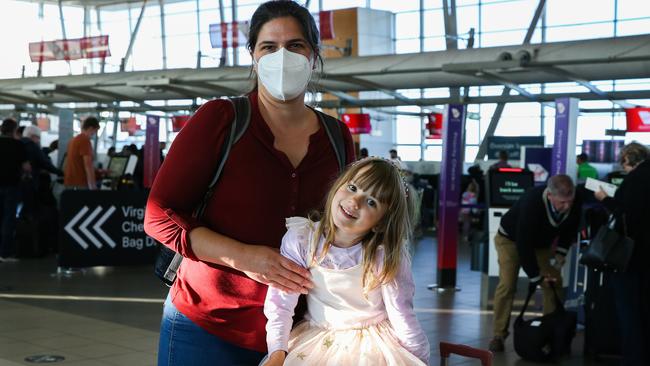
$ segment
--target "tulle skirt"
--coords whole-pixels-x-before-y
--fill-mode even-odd
[[[289,351],[284,365],[354,366],[398,366],[425,365],[422,361],[402,347],[395,336],[387,319],[377,324],[360,329],[332,330],[325,329],[305,321],[292,330],[289,345]]]

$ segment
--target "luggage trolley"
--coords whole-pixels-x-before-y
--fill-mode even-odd
[[[439,346],[440,352],[441,366],[448,366],[449,362],[449,358],[451,354],[455,354],[469,358],[480,359],[482,366],[491,366],[492,362],[493,354],[488,350],[479,349],[464,345],[458,344],[454,344],[446,342],[441,341]]]

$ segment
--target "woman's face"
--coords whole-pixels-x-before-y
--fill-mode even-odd
[[[252,56],[256,63],[263,56],[275,52],[283,47],[288,51],[304,55],[307,59],[312,60],[312,51],[309,44],[303,34],[301,26],[295,18],[289,16],[274,19],[269,21],[262,26],[259,32],[257,40]]]
[[[636,168],[636,165],[630,165],[628,160],[627,156],[622,159],[622,166],[623,170],[627,173],[629,173]]]

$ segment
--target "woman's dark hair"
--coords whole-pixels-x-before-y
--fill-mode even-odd
[[[18,124],[15,120],[11,118],[6,118],[8,119],[3,120],[2,125],[0,131],[2,135],[8,136],[12,136],[15,132],[18,126]]]
[[[262,27],[268,22],[275,19],[285,17],[292,17],[297,21],[301,28],[306,41],[307,41],[319,65],[322,70],[323,62],[320,53],[320,35],[314,19],[306,8],[291,0],[274,0],[263,3],[259,6],[254,13],[250,21],[247,48],[251,54],[253,53],[257,42],[259,33]]]

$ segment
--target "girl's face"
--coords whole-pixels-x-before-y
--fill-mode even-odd
[[[386,205],[382,203],[365,191],[355,183],[355,179],[352,180],[342,185],[336,192],[330,208],[334,224],[336,229],[335,238],[335,245],[341,247],[348,247],[355,244],[379,223],[386,211]],[[357,177],[363,174],[367,167],[357,173]]]
[[[309,44],[303,35],[302,28],[296,19],[291,16],[276,18],[265,23],[260,29],[256,45],[252,55],[256,62],[263,56],[275,52],[283,47],[288,51],[300,54],[311,60],[312,52]]]

